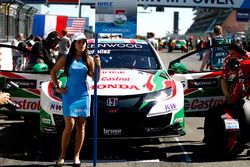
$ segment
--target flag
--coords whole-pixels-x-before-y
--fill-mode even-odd
[[[39,36],[43,38],[46,38],[48,34],[52,31],[57,31],[61,37],[61,31],[66,28],[67,24],[68,17],[66,16],[47,15],[34,15],[33,24],[33,28],[32,33],[37,36]]]
[[[80,32],[84,33],[85,25],[85,18],[68,18],[67,25],[66,30],[67,28],[68,34],[73,34],[77,32]]]

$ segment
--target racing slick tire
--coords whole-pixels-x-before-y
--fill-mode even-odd
[[[240,131],[238,130],[227,130],[225,127],[225,115],[227,115],[228,110],[224,109],[228,107],[227,104],[223,104],[223,105],[212,108],[207,111],[207,114],[205,118],[204,127],[205,143],[208,153],[217,158],[230,159],[235,159],[237,155],[243,151],[239,142],[240,135]],[[233,118],[236,116],[231,113],[229,115]]]

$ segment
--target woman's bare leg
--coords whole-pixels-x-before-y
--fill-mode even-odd
[[[84,142],[85,135],[85,131],[86,119],[84,118],[76,118],[76,131],[75,146],[75,152],[73,162],[76,163],[80,163],[80,154],[82,146]]]
[[[67,149],[69,144],[70,139],[72,130],[73,130],[75,122],[74,118],[70,117],[64,117],[65,123],[65,127],[62,134],[61,145],[61,152],[59,160],[63,160],[64,161],[66,154]]]

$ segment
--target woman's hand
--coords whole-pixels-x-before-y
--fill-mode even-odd
[[[101,65],[101,63],[99,55],[96,54],[94,57],[94,62],[99,68]]]
[[[63,94],[67,92],[66,88],[64,88],[56,87],[55,90],[57,93],[63,93]]]

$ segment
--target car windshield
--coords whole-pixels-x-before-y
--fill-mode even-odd
[[[110,44],[106,43],[104,44],[99,44],[98,48],[98,52],[101,58],[102,66],[102,68],[123,68],[136,69],[153,70],[157,70],[161,68],[161,67],[158,60],[156,54],[152,51],[154,50],[150,49],[149,45],[143,44],[118,43],[114,43]],[[92,56],[94,52],[94,47],[90,46],[89,48],[89,52]],[[92,45],[94,44],[89,44]]]

